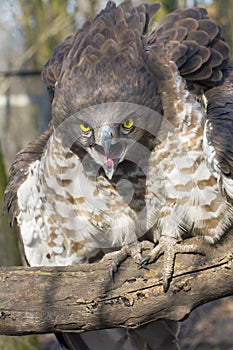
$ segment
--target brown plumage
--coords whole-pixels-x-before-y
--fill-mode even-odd
[[[189,81],[194,82],[209,87],[214,86],[218,83],[221,83],[224,69],[227,69],[229,64],[229,50],[228,46],[223,39],[221,27],[209,19],[206,10],[201,8],[190,8],[192,9],[178,10],[161,19],[157,26],[151,32],[148,39],[148,44],[152,46],[160,44],[166,46],[169,56],[176,64],[182,77]]]
[[[233,74],[229,62],[229,49],[224,40],[221,28],[209,18],[205,9],[193,8],[176,11],[164,17],[149,31],[149,22],[160,7],[159,3],[135,5],[129,0],[117,6],[111,0],[94,19],[89,19],[77,33],[66,38],[56,49],[44,68],[42,77],[48,88],[51,102],[52,120],[47,130],[36,140],[19,153],[11,168],[9,182],[5,195],[5,204],[10,214],[10,221],[16,220],[23,240],[25,255],[30,265],[65,265],[87,262],[91,263],[110,251],[112,259],[110,269],[114,273],[119,263],[130,254],[140,264],[152,261],[164,253],[164,289],[167,289],[171,280],[175,254],[181,252],[199,253],[195,246],[177,244],[177,240],[195,235],[202,235],[208,243],[215,243],[232,227],[233,169],[232,137],[233,133]],[[108,349],[145,349],[176,348],[175,342],[177,327],[173,322],[162,324],[163,330],[170,329],[169,334],[161,332],[161,325],[151,324],[135,330],[106,330],[79,335],[60,335],[60,340],[71,349],[102,349],[105,338]],[[142,259],[140,250],[146,238],[156,244],[147,257]]]

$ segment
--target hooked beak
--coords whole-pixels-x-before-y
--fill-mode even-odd
[[[125,152],[125,147],[124,143],[114,140],[114,134],[112,128],[109,126],[103,126],[100,131],[100,135],[98,144],[96,143],[93,147],[95,154],[95,158],[102,166],[105,173],[107,177],[111,180],[118,165],[123,159]]]

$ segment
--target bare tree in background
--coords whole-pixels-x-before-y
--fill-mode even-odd
[[[55,46],[71,32],[73,32],[75,8],[73,13],[69,13],[68,0],[47,1],[39,0],[19,0],[22,13],[22,22],[27,48],[27,55],[26,59],[30,59],[30,65],[34,68],[41,69],[55,47]]]
[[[98,0],[77,1],[63,0],[50,1],[38,0],[19,0],[20,5],[22,12],[22,21],[25,38],[28,50],[26,59],[30,59],[30,64],[35,68],[41,69],[50,56],[52,51],[57,45],[61,41],[67,36],[75,31],[87,17],[95,15],[100,8],[100,1]]]
[[[213,0],[213,19],[222,26],[226,42],[228,43],[231,49],[231,62],[233,62],[233,20],[232,22],[233,14],[233,0],[227,0],[223,1],[219,0]]]

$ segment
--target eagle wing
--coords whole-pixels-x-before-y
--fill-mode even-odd
[[[214,170],[216,170],[216,166],[229,180],[233,179],[233,106],[233,97],[232,93],[233,89],[233,72],[230,67],[222,85],[216,87],[206,92],[206,96],[208,101],[207,108],[206,133],[207,144],[211,147],[213,151],[214,163],[209,160]],[[233,186],[233,182],[230,180],[229,184],[232,189]],[[233,188],[230,196],[233,198]]]
[[[163,45],[167,51],[169,56],[176,64],[179,70],[180,74],[186,81],[189,87],[198,91],[204,91],[207,99],[207,109],[205,133],[206,143],[209,148],[206,152],[206,158],[213,171],[218,173],[218,170],[227,177],[233,179],[233,153],[232,149],[233,139],[233,72],[229,62],[229,48],[224,39],[221,27],[213,21],[208,18],[206,9],[202,8],[189,8],[182,10],[177,10],[161,19],[152,30],[148,38],[148,49],[157,51],[158,46]]]
[[[208,18],[206,9],[202,8],[189,8],[182,10],[177,10],[161,19],[152,30],[148,37],[148,44],[151,50],[158,45],[164,45],[169,56],[176,64],[182,77],[187,81],[197,85],[202,85],[206,89],[222,83],[224,71],[228,69],[229,65],[229,48],[224,40],[221,27]]]

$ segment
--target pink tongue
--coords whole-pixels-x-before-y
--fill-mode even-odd
[[[113,159],[109,158],[108,160],[107,158],[106,165],[108,169],[109,167],[109,169],[113,167],[114,163]]]

